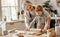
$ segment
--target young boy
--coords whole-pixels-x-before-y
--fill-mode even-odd
[[[31,25],[32,27],[32,23],[33,25],[36,21],[37,25],[37,29],[41,29],[39,28],[43,29],[47,29],[50,28],[50,15],[46,12],[44,12],[42,7],[39,5],[38,5],[36,10],[37,14],[37,15],[31,23],[30,27]]]
[[[30,28],[35,22],[36,20],[37,25],[37,29],[41,29],[42,34],[43,33],[47,32],[48,29],[48,32],[51,32],[46,34],[49,34],[49,37],[55,37],[55,33],[54,29],[50,29],[50,14],[49,16],[48,12],[45,12],[42,7],[43,6],[38,5],[36,10],[37,14],[37,15],[31,23]]]

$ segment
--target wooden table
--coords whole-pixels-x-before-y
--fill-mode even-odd
[[[31,35],[25,34],[24,37],[47,37],[46,34],[40,35],[39,36],[35,35]],[[1,37],[20,37],[16,35],[18,34],[14,33],[11,33],[5,36],[0,36]],[[55,36],[58,37],[60,37],[60,35]]]
[[[24,35],[24,37],[48,37],[44,34],[42,35],[38,35],[40,36],[34,35]]]

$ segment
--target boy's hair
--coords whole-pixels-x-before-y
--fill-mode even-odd
[[[39,5],[38,4],[36,11],[42,11],[43,13],[43,7]]]

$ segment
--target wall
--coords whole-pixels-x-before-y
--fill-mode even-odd
[[[28,1],[32,2],[34,6],[41,4],[42,4],[46,1],[48,0],[28,0]],[[27,0],[20,0],[20,10],[23,9],[24,9],[24,2],[27,1]]]
[[[1,4],[1,0],[0,1],[0,22],[2,19],[2,15]]]
[[[28,0],[30,1],[35,5],[39,5],[44,3],[44,2],[48,0]]]
[[[59,1],[60,1],[60,0],[56,0]]]
[[[58,14],[60,17],[60,2],[58,5]]]

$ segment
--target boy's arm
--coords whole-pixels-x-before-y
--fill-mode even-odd
[[[44,30],[50,29],[50,17],[47,17],[47,22],[44,28]]]
[[[50,28],[50,19],[51,21],[50,17],[51,17],[49,13],[45,10],[44,11],[45,16],[46,14],[47,20],[47,21],[44,28],[46,30]]]

